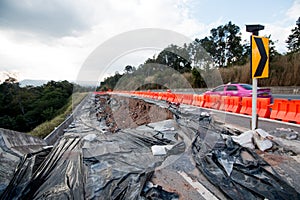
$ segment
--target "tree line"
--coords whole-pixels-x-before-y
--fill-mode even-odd
[[[20,87],[19,83],[14,78],[10,77],[0,85],[0,127],[3,128],[14,130],[22,132],[29,132],[38,125],[48,120],[50,120],[58,114],[63,107],[68,101],[73,92],[73,84],[67,81],[49,81],[48,83],[41,86],[34,87],[32,86]]]
[[[193,42],[186,44],[181,47],[171,44],[152,58],[148,58],[145,62],[137,67],[126,65],[123,74],[116,72],[114,76],[106,77],[97,90],[102,90],[113,89],[118,86],[122,89],[121,85],[128,87],[123,89],[159,89],[169,87],[183,86],[183,82],[179,80],[178,73],[186,79],[191,87],[207,87],[207,80],[204,80],[204,76],[210,75],[211,69],[215,68],[220,69],[221,75],[227,76],[231,73],[231,77],[226,77],[226,80],[240,80],[234,76],[241,72],[236,71],[244,71],[249,68],[250,42],[242,40],[240,28],[230,21],[226,25],[221,25],[216,28],[211,29],[210,35],[200,39],[196,38]],[[295,59],[299,53],[300,47],[300,29],[297,25],[291,32],[286,41],[288,52],[284,55],[280,54],[276,49],[276,41],[271,40],[271,35],[265,37],[269,37],[269,48],[271,75],[276,76],[277,71],[283,67],[285,61],[289,62],[294,72],[297,71],[297,62]],[[168,66],[171,70],[167,74],[172,76],[166,77],[160,66]],[[273,81],[262,81],[263,84],[277,84]],[[241,80],[250,82],[250,75]],[[174,82],[170,86],[169,80],[174,75]],[[289,84],[294,85],[299,83],[288,82]],[[238,70],[236,66],[241,66]],[[162,81],[163,77],[167,80]],[[169,70],[165,68],[163,70]],[[286,85],[284,83],[280,85]]]

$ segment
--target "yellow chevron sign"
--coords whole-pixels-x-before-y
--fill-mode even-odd
[[[251,57],[251,68],[252,74],[251,72],[252,78],[268,78],[269,74],[269,40],[268,38],[251,35],[251,48],[252,52]]]

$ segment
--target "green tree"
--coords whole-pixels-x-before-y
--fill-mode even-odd
[[[192,70],[192,82],[191,84],[193,88],[200,88],[207,87],[205,82],[200,73],[200,69],[198,69],[194,67]]]
[[[156,59],[156,63],[160,63],[161,64],[166,65],[180,72],[180,73],[189,72],[191,71],[191,63],[189,54],[186,43],[184,47],[180,47],[172,44],[159,53]]]
[[[211,36],[205,38],[200,40],[200,43],[213,58],[215,62],[218,67],[225,67],[239,63],[243,57],[244,48],[241,42],[241,37],[240,28],[229,20],[228,24],[222,25],[218,27],[211,30]]]
[[[0,84],[0,127],[18,131],[25,132],[29,131],[44,121],[49,120],[56,116],[61,108],[67,103],[68,99],[72,93],[73,89],[73,85],[67,81],[63,81],[59,82],[51,81],[46,84],[42,86],[36,87],[29,86],[25,87],[20,87],[18,83],[12,79],[9,80],[4,82],[5,83]]]
[[[267,36],[268,39],[269,37],[269,55],[270,61],[273,61],[276,57],[281,55],[276,49],[276,48],[275,44],[279,41],[274,41],[271,39],[271,35]]]
[[[133,71],[133,67],[131,65],[127,65],[125,68],[125,72],[127,73],[131,73]]]
[[[297,26],[291,30],[291,34],[289,35],[287,41],[286,39],[287,47],[290,53],[298,52],[300,49],[300,26]]]
[[[208,63],[208,62],[212,62],[212,59],[210,55],[202,46],[200,40],[196,38],[193,42],[188,45],[187,47],[191,61],[193,67],[202,68],[204,67],[202,66]],[[207,45],[208,47],[208,44]]]
[[[99,90],[103,90],[105,91],[109,89],[113,89],[115,87],[119,80],[123,75],[119,74],[119,72],[116,72],[114,76],[111,76],[104,79],[105,80],[100,83],[100,87],[97,88],[98,92]]]

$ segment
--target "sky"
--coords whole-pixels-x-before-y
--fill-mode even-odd
[[[108,0],[53,0],[49,1],[41,0],[0,0],[0,81],[4,80],[7,73],[12,74],[19,80],[27,79],[46,80],[76,80],[82,67],[89,57],[97,48],[113,38],[126,32],[146,28],[170,30],[183,35],[191,39],[208,37],[211,29],[225,24],[230,21],[240,27],[243,39],[249,40],[250,34],[245,31],[245,24],[261,24],[265,26],[264,30],[260,31],[260,35],[271,35],[271,40],[276,41],[276,47],[279,52],[284,54],[287,50],[285,41],[292,30],[296,25],[296,21],[300,15],[300,0],[254,0],[250,1],[230,0],[225,1],[217,0]],[[113,75],[116,71],[123,72],[126,65],[137,66],[160,51],[154,48],[128,52],[126,55],[120,55],[112,61],[109,67],[99,66],[100,69],[105,67],[105,71],[99,79],[109,75]]]

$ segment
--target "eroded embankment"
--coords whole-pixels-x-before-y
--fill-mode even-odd
[[[96,113],[97,120],[101,122],[105,121],[105,125],[107,126],[107,131],[114,133],[120,129],[133,128],[143,125],[164,120],[173,118],[173,114],[167,109],[161,107],[157,105],[148,103],[140,99],[134,98],[129,98],[121,96],[101,95],[96,95],[95,99]]]

